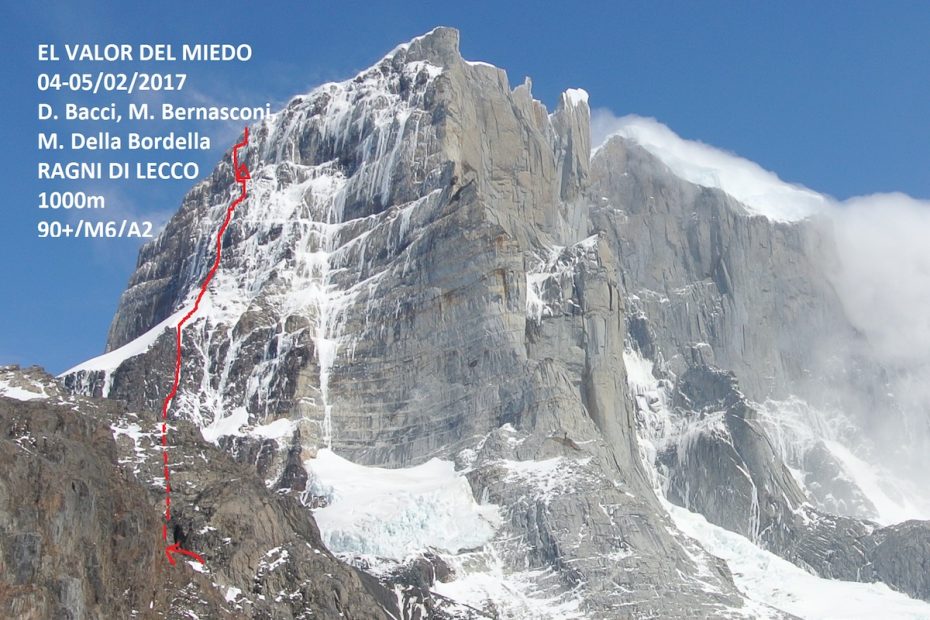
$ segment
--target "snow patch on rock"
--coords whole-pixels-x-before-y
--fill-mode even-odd
[[[564,620],[581,619],[587,617],[581,610],[582,599],[577,592],[557,593],[541,590],[539,584],[548,569],[513,572],[506,570],[492,544],[480,552],[461,554],[448,560],[458,576],[454,581],[434,583],[432,589],[435,593],[474,608],[480,609],[490,602],[502,619]]]
[[[46,399],[48,396],[40,385],[33,385],[23,386],[13,385],[8,382],[0,380],[0,396],[11,398],[18,400],[24,401]]]
[[[589,96],[585,90],[572,88],[566,90],[563,94],[564,99],[570,106],[577,107],[583,103],[587,105]]]

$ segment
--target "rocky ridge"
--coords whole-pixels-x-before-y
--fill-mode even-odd
[[[41,370],[2,367],[0,383],[20,386],[36,396],[25,399],[0,397],[0,457],[5,462],[0,478],[0,537],[2,541],[0,606],[8,617],[35,618],[190,617],[191,613],[211,618],[262,617],[323,617],[384,618],[398,615],[396,595],[366,575],[346,566],[325,549],[311,515],[291,496],[267,489],[252,467],[239,465],[211,444],[204,442],[198,430],[183,419],[172,423],[173,490],[177,499],[168,544],[176,542],[205,556],[205,566],[177,555],[178,567],[169,566],[161,539],[163,490],[159,434],[153,419],[126,411],[118,402],[69,395]]]

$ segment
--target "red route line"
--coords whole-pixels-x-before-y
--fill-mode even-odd
[[[171,493],[168,448],[168,428],[167,423],[169,405],[178,392],[182,359],[182,327],[197,311],[211,281],[218,269],[221,259],[222,239],[229,224],[235,208],[247,198],[246,182],[250,179],[250,173],[245,163],[239,164],[239,149],[247,146],[249,137],[249,129],[245,126],[243,141],[234,145],[232,155],[235,180],[241,190],[240,196],[233,200],[226,212],[225,218],[219,229],[217,236],[215,261],[203,282],[192,309],[180,320],[176,328],[176,357],[173,384],[163,403],[161,437],[163,460],[163,473],[165,484],[165,505],[163,531],[163,541],[167,542],[168,525],[171,519]],[[177,564],[172,554],[177,553],[191,557],[202,564],[206,563],[203,558],[198,554],[180,547],[177,541],[164,550],[171,565]]]

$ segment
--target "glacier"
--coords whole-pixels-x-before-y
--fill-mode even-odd
[[[326,505],[312,511],[328,547],[336,553],[351,556],[367,555],[399,561],[431,549],[453,554],[468,549],[479,548],[491,540],[500,522],[497,506],[478,504],[466,479],[455,471],[454,462],[433,459],[412,468],[388,469],[357,465],[325,449],[319,451],[316,457],[305,462],[311,482],[307,492]]]

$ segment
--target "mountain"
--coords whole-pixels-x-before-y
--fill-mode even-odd
[[[279,596],[314,576],[294,549],[306,543],[336,565],[341,591],[362,610],[349,616],[552,618],[818,617],[811,591],[833,589],[835,606],[928,617],[930,596],[930,522],[883,519],[897,499],[870,456],[880,452],[869,433],[870,411],[901,421],[909,415],[888,394],[889,374],[848,312],[834,279],[839,257],[830,220],[809,197],[798,208],[770,209],[662,149],[635,123],[592,150],[587,93],[568,89],[552,113],[532,96],[530,80],[512,89],[503,69],[462,59],[455,29],[439,28],[396,49],[349,81],[322,85],[251,128],[245,160],[252,174],[248,194],[223,238],[223,259],[199,312],[184,330],[181,384],[170,413],[184,443],[211,455],[196,466],[178,463],[186,482],[215,490],[180,494],[173,507],[185,546],[205,552],[219,589],[283,565],[293,572]],[[159,237],[144,247],[111,326],[105,354],[62,374],[61,385],[87,402],[117,402],[141,434],[154,433],[173,370],[176,323],[189,309],[212,263],[215,232],[238,189],[229,154],[188,196]],[[252,502],[281,507],[255,517],[234,497],[205,522],[200,514],[246,473],[263,481],[247,493]],[[138,482],[158,503],[157,455],[140,450]],[[233,585],[245,613],[265,614],[266,590]],[[760,566],[778,567],[785,588],[772,588]],[[302,617],[296,603],[273,608],[278,617]],[[281,513],[288,527],[270,527]],[[237,557],[225,544],[249,549]]]

